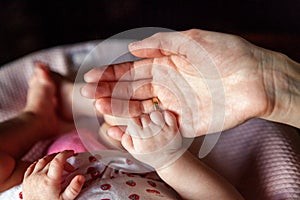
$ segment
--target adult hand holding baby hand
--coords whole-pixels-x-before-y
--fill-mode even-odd
[[[300,125],[297,121],[297,114],[291,108],[296,105],[299,94],[296,90],[292,92],[293,87],[300,76],[298,71],[299,65],[281,54],[260,48],[237,36],[200,30],[188,30],[190,31],[158,33],[141,41],[135,42],[128,46],[130,51],[133,55],[146,59],[133,62],[108,66],[107,68],[94,68],[83,77],[88,84],[81,90],[84,96],[97,99],[95,105],[97,110],[105,114],[124,117],[136,116],[150,111],[153,106],[151,99],[157,96],[164,107],[177,115],[181,133],[187,137],[193,137],[213,132],[231,128],[253,117],[260,117],[293,125],[299,127]]]

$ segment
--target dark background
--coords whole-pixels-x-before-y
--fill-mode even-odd
[[[283,1],[269,0],[223,0],[173,1],[133,0],[63,1],[42,1],[0,0],[0,65],[8,62],[34,51],[54,46],[98,39],[104,39],[123,31],[134,28],[150,26],[168,28],[176,30],[183,30],[195,28],[238,34],[260,46],[285,53],[295,60],[300,61],[300,0],[287,0]]]

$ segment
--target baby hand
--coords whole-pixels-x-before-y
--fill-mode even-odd
[[[182,137],[180,133],[178,128],[177,123],[175,116],[171,113],[167,111],[155,111],[149,114],[144,114],[137,118],[132,118],[129,122],[127,127],[126,132],[122,137],[121,142],[125,149],[130,153],[138,160],[147,164],[157,169],[164,167],[166,167],[171,164],[175,161],[182,155],[184,151],[182,147]]]
[[[80,192],[85,180],[83,176],[79,175],[75,176],[66,188],[62,188],[63,179],[62,176],[64,171],[70,172],[75,170],[66,160],[70,157],[75,153],[72,151],[64,151],[57,154],[52,154],[41,159],[35,162],[29,167],[25,173],[22,188],[23,199],[28,200],[41,200],[39,199],[47,200],[51,200],[55,199],[62,200],[72,200],[76,198]]]

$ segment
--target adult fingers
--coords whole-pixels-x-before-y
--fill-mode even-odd
[[[62,172],[63,173],[66,161],[68,158],[74,155],[74,151],[68,150],[66,150],[56,155],[50,163],[47,175],[51,178],[55,180],[59,180],[62,176]]]
[[[130,118],[120,117],[119,117],[111,115],[103,115],[104,117],[104,121],[111,126],[117,126],[115,125],[122,126],[120,125],[126,126],[128,125],[129,119]]]
[[[121,141],[122,137],[125,133],[126,127],[124,126],[113,126],[111,127],[107,130],[107,134],[112,138],[118,141]]]
[[[162,33],[157,33],[143,40],[131,43],[128,47],[129,47],[130,52],[134,55],[138,57],[147,58],[154,58],[164,56],[168,56],[174,54],[184,54],[185,56],[185,50],[181,48],[184,47],[186,43],[190,39],[185,32],[160,32]]]
[[[88,83],[95,83],[101,81],[128,81],[144,79],[151,78],[152,76],[152,66],[153,60],[151,59],[144,59],[146,60],[141,60],[133,62],[122,63],[118,64],[114,64],[107,66],[103,66],[94,68],[87,72],[84,76],[84,80]]]
[[[131,100],[113,99],[109,98],[101,98],[95,101],[95,107],[100,113],[122,117],[136,117],[142,114],[143,113],[148,113],[154,110],[153,103],[152,99],[144,100],[145,101]]]
[[[127,81],[121,82],[105,82],[93,83],[89,83],[85,85],[81,88],[81,92],[82,96],[87,97],[85,98],[96,99],[106,97],[111,97],[121,99],[147,99],[152,98],[154,94],[153,95],[152,80],[150,79],[145,79],[147,80],[130,81],[132,82]]]
[[[78,175],[74,177],[70,183],[66,188],[62,194],[61,193],[62,199],[67,200],[72,200],[76,198],[80,192],[84,183],[85,179],[84,176],[80,175]]]

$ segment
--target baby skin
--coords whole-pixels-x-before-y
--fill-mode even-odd
[[[64,77],[50,70],[48,65],[41,63],[37,63],[33,74],[28,81],[28,86],[27,101],[24,108],[16,117],[0,123],[0,193],[22,182],[25,171],[32,163],[20,159],[26,154],[34,144],[42,139],[53,138],[75,129],[73,121],[72,108],[72,103],[80,105],[89,104],[93,104],[93,100],[89,100],[80,96],[80,89],[83,85],[77,84],[75,85]],[[86,109],[86,107],[75,106],[78,108],[78,112],[83,115],[94,115],[95,111]],[[107,136],[105,137],[109,143],[118,144],[115,140]],[[72,102],[72,97],[73,91],[77,92],[76,102]],[[105,123],[104,126],[108,127]]]
[[[58,93],[55,81],[53,79],[48,67],[44,64],[38,63],[36,66],[35,71],[28,82],[29,86],[26,106],[20,114],[13,118],[4,122],[0,123],[0,192],[4,191],[9,188],[22,182],[23,176],[26,169],[31,163],[20,160],[31,147],[35,143],[40,140],[56,136],[75,127],[68,120],[58,113],[59,105]]]
[[[59,101],[57,87],[56,83],[53,79],[46,65],[39,64],[29,82],[29,89],[26,107],[22,113],[16,117],[10,120],[0,124],[0,191],[3,191],[22,182],[23,199],[75,199],[81,191],[82,186],[84,182],[84,177],[80,175],[75,176],[69,184],[64,188],[62,187],[63,177],[63,172],[71,172],[75,169],[67,163],[67,159],[74,155],[73,151],[64,151],[57,154],[53,154],[40,159],[32,164],[20,160],[24,152],[28,151],[31,146],[38,140],[59,135],[66,130],[64,126],[69,124],[65,114],[59,114],[57,110],[61,106]],[[197,199],[201,198],[212,199],[242,199],[234,188],[219,176],[203,164],[182,146],[182,138],[178,128],[176,119],[171,112],[159,110],[130,119],[125,134],[121,135],[121,145],[138,160],[152,166],[163,180],[179,193],[178,194],[185,199]],[[68,85],[68,90],[74,86]],[[69,105],[66,101],[64,105]]]
[[[125,149],[137,159],[153,167],[156,171],[162,180],[172,187],[182,198],[191,200],[194,199],[243,199],[237,191],[227,182],[221,177],[209,168],[204,165],[200,160],[196,158],[188,151],[184,148],[181,135],[178,128],[175,116],[170,111],[155,111],[148,114],[144,114],[137,118],[133,118],[129,123],[125,133],[121,138],[121,142]]]
[[[67,161],[68,158],[74,155],[74,151],[67,150],[57,154],[53,154],[46,156],[30,165],[30,167],[26,170],[22,187],[22,193],[23,199],[32,200],[37,200],[41,199],[48,200],[71,200],[76,198],[80,192],[85,180],[84,176],[80,175],[76,175],[71,181],[66,188],[62,188],[63,178],[63,171],[70,172],[76,170]]]
[[[148,114],[144,114],[139,117],[130,119],[125,133],[122,137],[121,142],[125,149],[137,159],[153,167],[161,178],[164,181],[169,185],[184,199],[231,199],[243,199],[239,194],[232,186],[210,169],[203,164],[183,147],[181,134],[180,134],[175,117],[170,111],[155,111]],[[85,178],[81,175],[75,176],[66,188],[62,188],[62,183],[64,180],[62,174],[63,171],[71,172],[75,169],[65,161],[74,154],[72,151],[65,151],[60,153],[47,156],[32,164],[27,170],[25,174],[22,189],[24,199],[74,199],[79,195]]]

